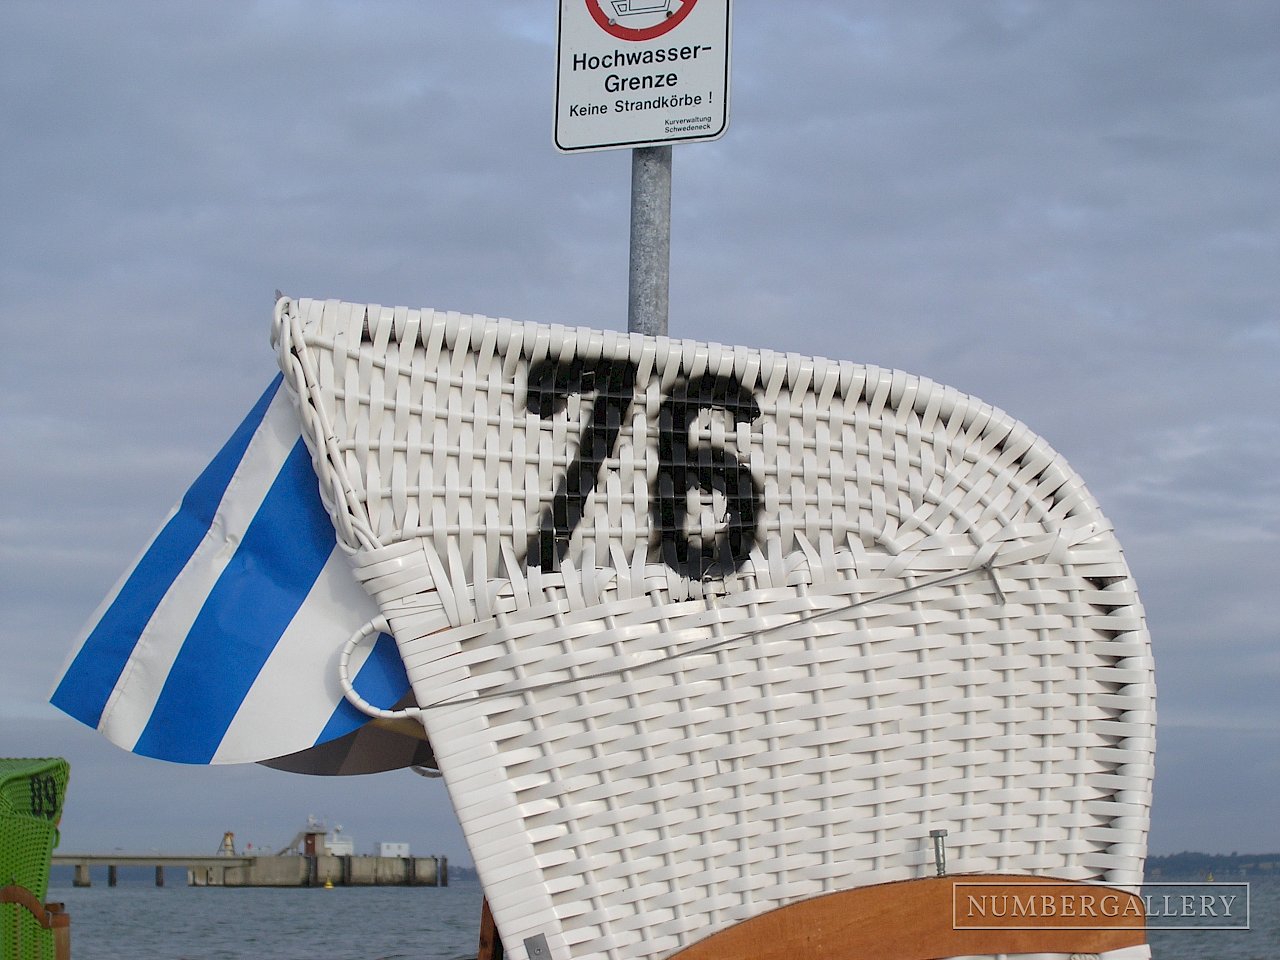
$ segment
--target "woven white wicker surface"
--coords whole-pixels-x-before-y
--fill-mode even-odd
[[[1007,871],[1134,885],[1142,878],[1152,774],[1154,690],[1148,636],[1135,588],[1109,524],[1068,464],[1024,425],[972,397],[901,372],[746,349],[379,306],[285,299],[277,305],[276,344],[339,538],[395,635],[449,790],[508,950],[523,959],[525,939],[544,936],[551,960],[656,958],[768,908],[837,889],[927,875],[934,869],[930,829],[945,829],[949,870]]]

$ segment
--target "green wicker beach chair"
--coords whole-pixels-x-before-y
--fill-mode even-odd
[[[58,906],[45,906],[52,852],[58,841],[58,829],[69,772],[68,762],[57,758],[27,759],[0,758],[0,960],[60,960],[70,947],[67,919]]]

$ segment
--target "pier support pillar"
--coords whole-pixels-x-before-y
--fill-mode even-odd
[[[448,886],[448,862],[446,856],[440,856],[438,861],[437,876],[437,886]]]
[[[155,870],[155,887],[164,887],[164,869],[163,865],[156,865]]]
[[[75,865],[73,879],[73,887],[91,887],[90,869],[88,863],[80,863]]]
[[[114,864],[110,864],[108,867],[108,887],[116,887],[118,882],[118,867]]]

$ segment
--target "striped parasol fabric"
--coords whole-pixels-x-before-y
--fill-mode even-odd
[[[374,724],[344,699],[336,668],[344,640],[377,610],[375,604],[356,584],[322,505],[294,408],[277,377],[177,505],[83,630],[52,693],[52,703],[123,748],[150,757],[195,764],[266,761],[294,771],[318,774],[363,773],[433,762],[424,738],[407,736]],[[408,682],[391,638],[385,637],[360,651],[351,667],[364,698],[389,707],[408,697]]]

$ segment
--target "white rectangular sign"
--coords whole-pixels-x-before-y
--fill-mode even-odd
[[[724,135],[728,120],[730,24],[730,0],[560,0],[555,118],[555,145],[560,151],[569,152],[712,140]]]

